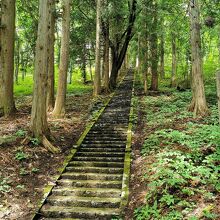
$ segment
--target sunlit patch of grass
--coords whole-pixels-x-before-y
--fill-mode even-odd
[[[78,68],[73,71],[72,84],[67,84],[67,94],[73,94],[80,95],[86,93],[88,93],[92,91],[92,85],[91,83],[87,84],[83,84],[82,75],[81,77],[81,72]],[[18,82],[18,84],[14,83],[14,91],[15,97],[18,97],[32,95],[33,93],[33,75],[30,73],[32,72],[28,72],[24,79],[25,80],[22,80],[21,73],[19,73]],[[58,76],[58,70],[56,66],[55,71],[55,92],[57,88]],[[88,73],[88,80],[90,80],[90,77]]]

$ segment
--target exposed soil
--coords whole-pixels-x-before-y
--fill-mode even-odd
[[[78,139],[85,126],[94,107],[92,104],[92,95],[89,93],[78,96],[68,96],[67,100],[66,117],[63,119],[53,119],[49,114],[49,127],[54,138],[53,143],[62,149],[62,153],[54,155],[47,152],[42,146],[36,145],[34,141],[27,143],[22,143],[22,142],[28,134],[23,135],[19,134],[24,131],[28,132],[30,124],[31,101],[31,97],[18,98],[17,103],[18,112],[12,118],[0,118],[0,137],[7,137],[6,143],[0,144],[0,189],[4,186],[4,190],[0,190],[0,215],[0,219],[5,219],[16,220],[14,219],[30,220],[36,210],[37,204],[42,198],[43,189],[49,182],[53,181],[53,175],[59,174],[58,173],[57,169],[62,166],[65,156],[68,154],[71,147]],[[28,157],[20,160],[15,158],[19,153],[23,153]],[[7,178],[6,183],[1,182],[3,178]],[[8,190],[10,192],[2,192]]]

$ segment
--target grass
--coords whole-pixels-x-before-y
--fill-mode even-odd
[[[75,69],[73,72],[72,84],[68,84],[67,87],[67,94],[74,94],[79,95],[81,94],[90,92],[92,89],[92,85],[90,84],[85,85],[83,82],[81,75],[81,71],[79,69]],[[31,70],[28,70],[28,72],[25,78],[22,81],[21,73],[19,74],[18,83],[19,81],[18,86],[15,82],[14,87],[14,91],[15,97],[18,97],[32,95],[33,91],[33,75]],[[57,89],[58,73],[58,69],[56,66],[55,71],[55,89]]]
[[[168,88],[169,82],[166,80],[161,83],[160,90],[169,92],[156,97],[148,96],[140,100],[139,106],[145,109],[146,133],[146,138],[142,150],[142,154],[146,161],[152,161],[146,164],[146,168],[143,177],[147,187],[147,193],[144,205],[135,210],[135,218],[139,220],[148,220],[152,219],[169,220],[187,219],[191,220],[204,219],[220,219],[218,207],[218,198],[220,194],[220,163],[220,128],[218,122],[218,115],[215,82],[210,80],[207,81],[206,90],[206,94],[209,105],[210,113],[207,117],[203,117],[193,118],[192,112],[188,112],[187,108],[191,100],[192,95],[190,91],[182,92],[177,92],[173,89]]]

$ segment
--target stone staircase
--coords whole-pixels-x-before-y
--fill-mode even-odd
[[[132,93],[133,81],[133,75],[130,71],[116,91],[114,96],[106,107],[104,111],[88,133],[74,156],[67,166],[64,172],[63,172],[45,203],[40,210],[39,219],[95,219],[113,219],[121,214],[122,185],[124,168],[124,162],[127,139],[127,133]]]

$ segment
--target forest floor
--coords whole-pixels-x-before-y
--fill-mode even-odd
[[[20,220],[30,220],[36,210],[36,207],[38,203],[42,198],[44,188],[49,182],[53,181],[53,176],[58,174],[57,169],[62,166],[64,159],[68,154],[72,146],[77,140],[84,129],[87,122],[91,119],[93,112],[99,109],[104,101],[108,97],[103,97],[96,101],[92,100],[91,92],[85,92],[67,96],[66,115],[64,119],[53,119],[50,114],[48,119],[51,132],[55,139],[53,142],[54,145],[58,146],[62,149],[62,153],[54,155],[50,154],[42,147],[38,144],[38,140],[34,139],[30,139],[29,143],[23,142],[23,141],[29,134],[31,103],[31,96],[26,96],[17,98],[16,104],[18,111],[12,118],[0,118],[0,219]]]
[[[220,219],[220,172],[220,128],[218,124],[218,118],[217,101],[215,83],[214,79],[206,85],[207,99],[209,104],[210,114],[203,117],[194,118],[192,113],[187,111],[191,98],[191,91],[179,92],[169,87],[169,82],[164,80],[159,93],[152,93],[147,96],[144,95],[139,80],[136,81],[135,98],[136,114],[134,122],[133,149],[133,156],[130,186],[130,194],[129,203],[126,210],[126,220],[134,219],[143,220],[157,219],[168,220],[177,220]]]

